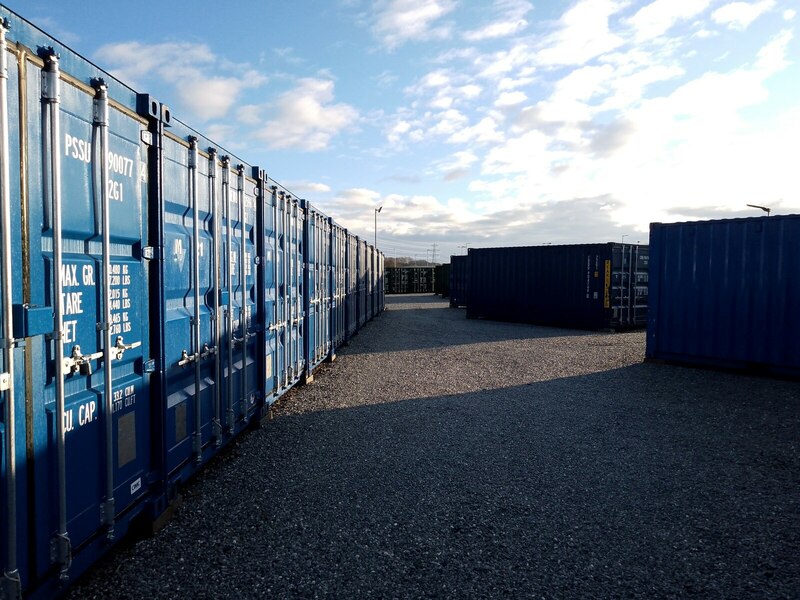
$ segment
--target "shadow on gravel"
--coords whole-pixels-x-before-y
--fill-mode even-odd
[[[641,364],[624,368],[514,387],[278,417],[259,432],[246,436],[190,486],[184,506],[160,536],[120,553],[72,591],[72,598],[95,597],[92,583],[105,590],[111,580],[120,598],[407,597],[508,597],[565,598],[677,597],[760,598],[796,597],[800,588],[800,469],[798,384],[665,366]]]
[[[228,560],[246,562],[250,567],[239,574],[243,588],[262,577],[276,596],[381,597],[479,596],[544,597],[792,597],[800,591],[800,487],[798,385],[653,365],[638,366],[503,389],[276,418],[254,445],[267,476],[252,476],[235,464],[238,495],[260,499],[270,508],[244,516],[238,554]],[[211,529],[211,539],[225,536]]]

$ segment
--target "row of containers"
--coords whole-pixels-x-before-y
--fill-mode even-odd
[[[385,270],[385,293],[390,294],[435,293],[436,280],[434,267],[430,266],[420,267],[407,267],[387,267]]]
[[[466,307],[466,317],[595,330],[647,328],[646,358],[650,360],[729,369],[779,376],[800,377],[800,215],[787,215],[651,225],[649,245],[616,243],[575,245],[469,249],[468,255],[454,256],[441,272],[449,274],[449,286],[436,289],[455,307]]]
[[[0,7],[0,176],[2,272],[0,352],[1,474],[0,560],[4,597],[52,597],[93,563],[136,523],[152,523],[170,507],[179,485],[246,428],[263,420],[271,404],[295,384],[312,378],[313,371],[383,308],[383,255],[305,201],[294,197],[258,168],[234,157],[172,116],[167,106],[124,85],[19,17]]]

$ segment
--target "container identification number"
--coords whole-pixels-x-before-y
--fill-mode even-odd
[[[64,152],[67,157],[89,164],[93,161],[92,143],[69,134],[65,134]],[[107,164],[110,173],[116,175],[133,179],[134,175],[134,160],[118,153],[107,151]],[[124,185],[110,176],[107,183],[107,194],[110,200],[123,201]]]

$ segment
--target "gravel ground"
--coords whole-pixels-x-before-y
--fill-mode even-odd
[[[70,598],[458,597],[617,598],[627,597],[800,598],[800,383],[644,363],[644,333],[602,334],[464,319],[464,313],[431,296],[387,297],[388,311],[369,324],[310,385],[291,392],[279,402],[267,427],[245,436],[190,485],[172,522],[156,536],[119,549],[73,589]]]

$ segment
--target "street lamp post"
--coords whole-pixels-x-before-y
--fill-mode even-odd
[[[382,209],[382,205],[374,210],[375,227],[374,232],[375,237],[374,238],[374,245],[377,250],[377,215]]]
[[[759,209],[765,212],[767,212],[766,213],[768,217],[770,216],[771,208],[764,206],[751,204],[747,204],[748,207]]]

